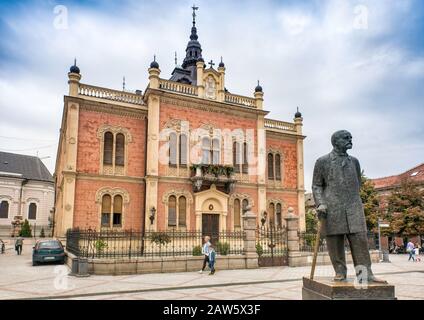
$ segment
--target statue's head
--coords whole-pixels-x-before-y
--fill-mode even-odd
[[[339,130],[334,133],[331,137],[331,142],[334,148],[341,151],[345,151],[352,148],[352,137],[351,133],[345,130]]]

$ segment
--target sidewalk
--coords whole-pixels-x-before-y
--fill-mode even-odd
[[[93,299],[301,299],[301,280],[303,276],[309,276],[310,267],[278,267],[243,270],[228,270],[218,271],[214,276],[209,276],[207,272],[200,274],[196,272],[186,273],[174,273],[116,276],[92,276],[85,278],[80,278],[68,276],[69,270],[66,266],[58,265],[48,265],[32,267],[31,262],[32,244],[26,241],[22,256],[17,256],[13,250],[7,250],[6,254],[0,256],[0,299],[42,298]],[[424,262],[407,262],[407,255],[390,255],[391,263],[381,263],[373,265],[373,272],[396,286],[396,294],[399,299],[424,299]],[[332,266],[319,266],[316,271],[315,276],[333,276]],[[349,275],[354,276],[353,266],[349,264]]]

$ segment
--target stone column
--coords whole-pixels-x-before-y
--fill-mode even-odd
[[[244,251],[246,258],[246,268],[249,269],[254,268],[258,268],[258,255],[256,251],[256,215],[251,211],[251,207],[250,205],[246,207],[246,210],[242,217],[243,219],[243,228],[245,233],[244,242]]]
[[[305,195],[304,178],[304,164],[303,141],[304,137],[302,134],[303,119],[301,116],[297,115],[294,119],[295,128],[298,135],[297,140],[297,191],[298,205],[299,227],[301,231],[306,231],[305,210],[305,198],[304,193]]]
[[[288,207],[288,213],[286,217],[285,216],[287,231],[287,244],[288,252],[289,266],[293,266],[293,265],[292,261],[295,256],[298,256],[299,252],[299,237],[298,233],[299,223],[299,218],[298,216],[294,214],[294,209],[290,207],[289,209]]]
[[[198,97],[203,98],[204,96],[204,88],[203,79],[204,63],[202,60],[198,60],[196,63],[197,81],[198,93]]]
[[[81,79],[81,75],[78,73],[73,72],[69,72],[68,75],[69,92],[69,96],[78,96],[79,83]]]

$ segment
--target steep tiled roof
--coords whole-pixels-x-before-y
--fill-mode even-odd
[[[11,175],[28,179],[32,180],[47,181],[53,182],[53,178],[49,171],[43,163],[38,157],[4,152],[0,152],[0,176],[11,176]]]
[[[391,188],[396,186],[400,184],[401,180],[408,178],[412,181],[424,184],[424,163],[423,163],[403,173],[396,175],[385,177],[380,178],[372,179],[376,189],[382,189]]]

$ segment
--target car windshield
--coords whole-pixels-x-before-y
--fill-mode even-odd
[[[57,241],[44,241],[46,242],[41,242],[38,244],[38,248],[40,249],[49,248],[60,248],[62,247],[60,243]]]

